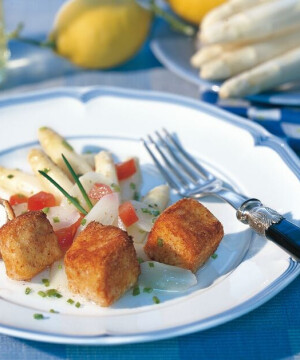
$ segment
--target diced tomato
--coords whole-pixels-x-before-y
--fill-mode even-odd
[[[12,206],[15,205],[25,203],[27,203],[28,199],[25,195],[21,194],[15,194],[10,197],[9,202]]]
[[[77,231],[78,227],[79,227],[84,216],[82,214],[79,219],[73,224],[68,227],[59,229],[60,230],[55,231],[56,237],[57,235],[58,242],[60,246],[63,251],[67,251],[70,246],[72,245],[74,237]]]
[[[99,200],[104,196],[112,193],[110,186],[103,184],[99,183],[95,183],[91,190],[90,190],[88,195],[90,199]]]
[[[41,192],[38,193],[28,198],[28,210],[41,210],[46,207],[52,207],[56,205],[56,203],[55,198],[53,194],[41,191]]]
[[[124,180],[135,174],[137,170],[134,158],[129,160],[122,163],[116,164],[116,166],[117,176],[119,180]]]
[[[139,219],[133,206],[131,202],[129,201],[127,201],[119,206],[119,215],[122,221],[126,227],[128,227],[132,225],[139,220]]]

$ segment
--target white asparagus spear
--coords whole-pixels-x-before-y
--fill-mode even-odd
[[[248,9],[259,4],[271,1],[274,1],[272,0],[231,0],[215,8],[208,13],[203,19],[201,23],[201,28],[204,29],[204,28],[209,26],[218,21],[220,21],[226,19],[235,14],[246,9]]]
[[[247,41],[251,41],[267,37],[283,31],[287,31],[292,28],[300,25],[300,0],[275,0],[277,1],[268,2],[251,8],[235,15],[234,15],[225,21],[218,22],[204,29],[201,33],[201,43],[206,44],[225,43]]]
[[[120,185],[119,184],[118,180],[114,161],[112,156],[109,152],[105,151],[102,151],[95,155],[95,171],[100,174],[106,178],[109,184],[113,184],[116,186]]]
[[[33,171],[36,175],[40,182],[43,188],[53,194],[58,202],[60,202],[64,196],[62,194],[58,189],[39,173],[39,170],[43,170],[68,192],[73,188],[73,184],[62,170],[42,151],[38,149],[32,149],[28,155],[28,160],[31,167]]]
[[[38,180],[34,175],[28,174],[20,170],[16,170],[8,169],[0,166],[0,187],[11,194],[22,194],[28,197],[40,191],[41,191],[41,186]]]
[[[252,44],[226,52],[215,60],[205,63],[202,67],[200,74],[201,78],[212,80],[223,80],[238,74],[254,67],[262,63],[286,52],[296,47],[300,46],[300,40],[299,27],[297,30],[266,41]]]
[[[287,82],[295,81],[300,79],[300,74],[299,70],[300,66],[300,47],[297,48],[262,64],[254,68],[228,80],[221,86],[219,94],[221,98],[242,97],[258,93],[270,89]]]
[[[83,174],[89,171],[92,171],[92,167],[88,163],[81,155],[77,154],[69,143],[61,136],[53,130],[47,127],[41,127],[38,132],[38,137],[41,145],[46,154],[52,159],[52,161],[64,171],[70,179],[72,178],[61,156],[63,153],[77,174]]]
[[[205,46],[199,49],[192,57],[190,61],[191,61],[191,65],[197,68],[201,67],[204,64],[220,55],[225,51],[230,49],[230,47],[219,44],[209,46]]]

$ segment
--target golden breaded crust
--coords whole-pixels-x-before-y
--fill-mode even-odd
[[[50,223],[45,214],[41,211],[29,211],[24,214],[19,216],[5,224],[0,230],[0,250],[5,264],[7,276],[15,280],[29,280],[57,260],[63,256],[63,254],[58,244],[57,238]]]
[[[224,234],[223,227],[216,217],[206,208],[196,200],[192,199],[182,199],[165,210],[159,217],[155,223],[149,235],[144,249],[147,255],[153,260],[171,265],[182,267],[190,270],[194,272],[215,252]]]
[[[81,232],[67,252],[64,259],[65,266],[69,287],[72,292],[77,293],[89,299],[102,306],[109,306],[119,298],[132,286],[136,283],[140,273],[140,269],[132,239],[127,233],[116,227],[112,226],[105,226],[93,221]]]

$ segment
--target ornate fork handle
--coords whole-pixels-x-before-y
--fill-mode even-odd
[[[241,205],[236,214],[238,219],[242,222],[248,225],[260,235],[265,236],[292,254],[299,262],[300,258],[300,228],[286,220],[284,217],[274,210],[264,206],[258,199],[249,199]]]

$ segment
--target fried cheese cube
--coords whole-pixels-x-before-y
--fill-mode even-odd
[[[12,279],[17,280],[29,280],[63,256],[63,254],[59,246],[56,236],[50,223],[45,214],[41,211],[29,211],[24,214],[19,216],[8,222],[0,229],[0,250],[5,264],[7,276]]]
[[[166,209],[159,217],[156,221],[149,235],[144,249],[146,253],[151,259],[159,262],[184,268],[191,270],[192,272],[196,272],[199,267],[206,262],[211,255],[215,252],[224,234],[223,227],[219,221],[210,211],[197,201],[193,199],[182,199]]]
[[[125,231],[113,226],[105,226],[95,222],[91,222],[79,235],[75,240],[67,252],[64,259],[69,288],[73,292],[79,294],[88,299],[93,301],[101,306],[109,306],[118,299],[131,287],[136,283],[140,272],[140,268],[132,239]]]

